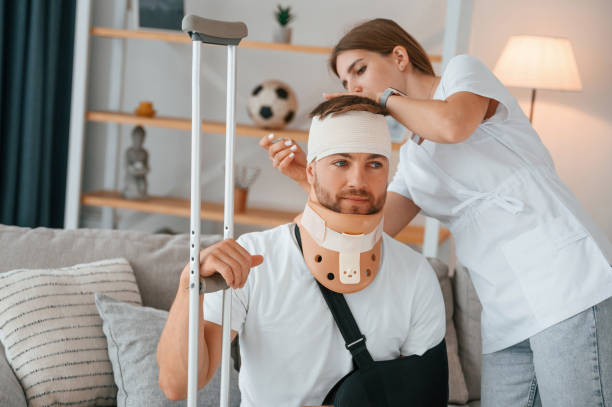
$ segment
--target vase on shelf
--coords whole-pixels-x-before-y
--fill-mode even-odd
[[[279,43],[291,43],[292,32],[292,28],[287,26],[278,26],[275,31],[273,35],[273,41]]]
[[[246,209],[247,198],[248,194],[248,188],[244,188],[236,187],[234,190],[234,213],[244,213]]]

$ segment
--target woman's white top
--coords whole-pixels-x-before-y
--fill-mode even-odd
[[[515,99],[483,63],[469,55],[460,55],[450,59],[433,99],[444,100],[458,92],[469,92],[499,101],[495,114],[480,125],[468,140],[455,144],[439,144],[426,140],[420,145],[410,139],[401,147],[398,168],[389,189],[414,201],[425,215],[438,219],[450,229],[456,241],[458,260],[468,268],[483,307],[482,318],[483,352],[492,353],[517,343],[612,296],[612,246],[557,175],[550,155]]]
[[[352,358],[314,277],[308,269],[294,236],[294,224],[287,224],[265,231],[241,235],[237,242],[252,254],[263,254],[264,262],[251,270],[244,288],[232,290],[232,311],[231,326],[239,335],[242,364],[239,379],[243,407],[292,407],[320,405],[334,384],[353,369]],[[437,277],[427,260],[420,254],[383,233],[380,268],[376,277],[369,286],[358,292],[344,295],[361,332],[365,335],[367,348],[374,360],[395,359],[401,355],[420,355],[441,342],[445,335],[445,308]],[[222,317],[222,291],[204,295],[203,315],[206,320],[220,325]]]

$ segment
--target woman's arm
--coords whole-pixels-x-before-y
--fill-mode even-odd
[[[425,139],[442,144],[452,144],[462,142],[471,136],[479,125],[494,114],[499,102],[495,100],[469,92],[457,92],[445,100],[416,99],[398,95],[392,95],[387,99],[386,106],[392,116],[410,130]],[[349,92],[325,93],[324,97],[328,99],[342,95],[353,95],[371,98],[379,104],[381,93]]]
[[[482,121],[493,115],[498,104],[494,100],[468,92],[459,92],[452,95],[444,101],[438,100],[426,100],[414,99],[397,95],[390,96],[387,101],[387,107],[393,117],[413,132],[426,139],[439,143],[450,144],[462,142],[471,136]]]
[[[384,208],[384,232],[393,237],[399,233],[420,211],[420,209],[412,200],[401,195],[395,192],[389,192],[388,191]]]

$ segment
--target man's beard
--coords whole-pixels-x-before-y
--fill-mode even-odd
[[[357,206],[351,206],[348,213],[357,214],[371,214],[378,213],[384,206],[386,195],[386,191],[377,201],[375,198],[370,192],[360,189],[352,188],[340,191],[334,198],[332,194],[321,187],[319,183],[315,171],[314,178],[314,187],[316,196],[320,204],[331,210],[339,213],[343,213],[340,203],[342,198],[356,197],[363,198],[367,198],[369,205],[367,208],[365,213],[361,213],[361,207]]]

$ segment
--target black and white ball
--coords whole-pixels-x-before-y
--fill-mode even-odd
[[[256,126],[268,129],[281,129],[291,122],[295,116],[297,109],[297,102],[294,91],[286,84],[280,81],[274,80],[267,80],[256,86],[251,93],[248,99],[247,111]]]

